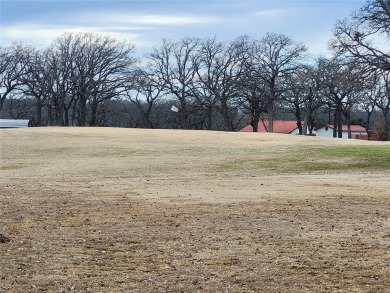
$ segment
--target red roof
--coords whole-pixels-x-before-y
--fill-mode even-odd
[[[352,132],[366,132],[366,129],[363,127],[359,125],[350,125],[351,131]],[[348,129],[347,125],[342,125],[342,131],[347,133]],[[327,125],[323,127],[327,127],[326,126],[329,128],[334,129],[334,126],[332,125]]]
[[[273,132],[276,133],[284,133],[288,134],[298,128],[297,126],[297,122],[295,121],[285,121],[277,120],[273,122]],[[268,121],[266,120],[265,119],[264,124],[261,120],[258,124],[258,132],[268,132]],[[253,126],[249,125],[240,130],[242,132],[253,132]]]

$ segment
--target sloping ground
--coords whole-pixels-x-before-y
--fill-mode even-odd
[[[0,243],[0,292],[320,292],[390,292],[390,144],[386,143],[270,134],[208,132],[200,131],[117,129],[108,128],[31,128],[0,130],[0,234],[12,241]]]

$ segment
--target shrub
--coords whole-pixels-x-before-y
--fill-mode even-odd
[[[379,118],[376,122],[372,133],[370,137],[371,140],[384,141],[386,140],[386,128],[385,121],[383,118]]]

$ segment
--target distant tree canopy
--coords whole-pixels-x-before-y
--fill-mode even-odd
[[[164,40],[141,59],[136,58],[134,44],[94,33],[66,33],[55,40],[48,48],[41,50],[19,43],[0,48],[0,105],[3,115],[31,119],[34,126],[52,125],[71,126],[102,126],[201,129],[235,131],[248,123],[252,124],[255,132],[260,120],[266,116],[270,123],[269,131],[273,132],[272,121],[283,116],[296,119],[300,134],[311,134],[315,126],[334,124],[334,137],[341,137],[341,125],[357,121],[356,113],[364,113],[367,130],[373,124],[372,117],[379,116],[385,121],[386,137],[390,141],[390,85],[390,53],[374,46],[371,37],[384,41],[390,37],[390,0],[371,0],[358,11],[335,25],[333,38],[330,43],[334,54],[333,58],[310,59],[305,46],[282,34],[268,33],[259,40],[244,35],[224,43],[216,38],[203,39],[187,37],[177,41]],[[173,105],[178,111],[171,111]]]

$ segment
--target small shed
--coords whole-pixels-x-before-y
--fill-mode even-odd
[[[17,119],[0,119],[0,128],[21,128],[28,127],[29,125],[29,120]]]

